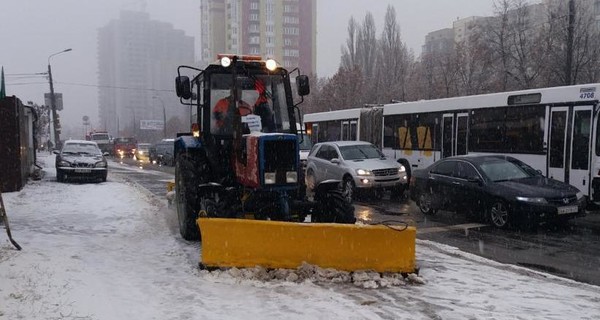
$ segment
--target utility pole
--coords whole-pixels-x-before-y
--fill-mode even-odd
[[[71,51],[73,49],[69,48],[62,51],[53,54],[48,57],[48,72],[50,91],[50,113],[49,111],[50,119],[49,127],[50,129],[50,140],[53,144],[53,147],[56,148],[57,144],[60,140],[59,135],[56,124],[57,117],[55,96],[54,91],[52,75],[50,62],[50,58],[54,56],[62,53]]]
[[[565,75],[565,85],[572,85],[572,72],[573,50],[574,34],[575,12],[575,0],[570,0],[568,5],[569,5],[568,25],[567,30],[568,34],[567,35],[567,50],[566,54]]]

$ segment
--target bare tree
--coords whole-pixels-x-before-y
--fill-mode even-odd
[[[413,59],[406,46],[401,39],[400,27],[397,22],[396,17],[396,11],[392,6],[388,5],[382,34],[378,46],[377,65],[375,81],[376,85],[375,89],[377,94],[375,103],[387,103],[393,99],[406,101],[406,80],[408,76],[409,69]]]
[[[357,39],[357,35],[360,31],[360,26],[358,26],[354,18],[352,16],[348,23],[348,29],[347,27],[348,34],[348,38],[346,41],[346,47],[342,47],[341,67],[350,70],[354,68],[354,66],[358,65],[356,54],[357,54],[357,45],[358,47]]]
[[[510,34],[509,11],[511,8],[510,0],[498,0],[494,2],[495,16],[488,18],[481,29],[480,29],[483,34],[481,36],[488,44],[494,54],[494,58],[500,62],[493,67],[493,71],[499,82],[499,89],[503,91],[507,90],[508,86],[510,70],[510,48],[508,39]]]
[[[473,33],[467,40],[456,44],[456,58],[455,62],[456,68],[456,82],[458,95],[471,95],[485,93],[489,91],[493,77],[490,77],[490,71],[493,64],[492,55],[489,49],[479,37],[479,33]]]
[[[357,60],[360,64],[364,77],[368,79],[374,76],[374,68],[376,60],[377,41],[376,38],[376,29],[373,16],[371,12],[367,12],[359,33],[358,41]]]
[[[549,85],[567,85],[579,83],[584,80],[598,80],[590,78],[590,74],[597,74],[598,60],[598,55],[600,44],[598,38],[598,30],[595,25],[595,21],[593,3],[588,1],[570,1],[548,0],[548,22],[542,31],[549,54],[549,68],[546,81]],[[588,70],[594,71],[589,74]]]
[[[351,108],[360,107],[367,101],[365,98],[365,89],[362,71],[360,70],[359,66],[355,66],[354,68],[349,70],[340,67],[336,73],[324,86],[318,102],[320,111],[327,111]]]

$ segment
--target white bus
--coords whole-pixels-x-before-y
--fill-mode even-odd
[[[386,155],[402,162],[412,170],[426,167],[439,159],[454,155],[475,154],[508,154],[525,162],[548,176],[568,183],[578,188],[594,202],[600,205],[600,146],[597,130],[600,120],[598,116],[600,91],[600,84],[580,85],[508,92],[423,101],[389,104],[383,107],[383,150]]]
[[[366,106],[366,107],[307,114],[302,118],[307,131],[313,143],[328,141],[337,141],[341,140],[350,141],[357,140],[368,141],[380,146],[381,144],[381,134],[383,110],[383,106]]]
[[[337,140],[359,140],[368,141],[380,146],[386,156],[396,159],[406,167],[409,174],[412,170],[423,168],[444,157],[467,154],[508,154],[527,163],[549,177],[566,182],[578,188],[594,202],[600,205],[600,138],[597,131],[600,126],[599,108],[600,84],[580,85],[548,88],[430,100],[389,104],[379,107],[359,108],[309,114],[303,116],[307,131],[314,142]]]

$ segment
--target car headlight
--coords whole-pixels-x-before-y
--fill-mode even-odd
[[[69,162],[62,160],[58,162],[58,166],[65,167],[69,167],[72,165]]]
[[[545,198],[539,197],[521,197],[519,196],[515,198],[519,201],[530,203],[539,204],[546,204],[547,202]]]
[[[406,172],[406,168],[402,165],[398,168],[398,172],[400,173],[404,173]]]
[[[297,183],[298,179],[298,177],[297,172],[293,171],[290,171],[286,172],[286,183]]]
[[[276,173],[274,172],[265,172],[264,177],[265,184],[275,184],[276,180]]]
[[[105,161],[100,161],[96,163],[95,166],[97,168],[106,168],[107,166],[107,162]]]
[[[360,169],[356,169],[357,176],[358,175],[370,175],[372,174],[370,170]]]
[[[580,191],[576,193],[577,200],[578,200],[582,199],[584,196],[584,194]]]

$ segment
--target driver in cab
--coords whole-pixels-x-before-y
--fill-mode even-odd
[[[234,89],[232,88],[229,96],[223,98],[218,101],[213,109],[213,115],[215,120],[216,128],[220,129],[225,128],[231,128],[232,123],[232,119],[235,111]],[[237,106],[239,110],[241,117],[252,113],[252,109],[250,105],[246,102],[241,99],[242,91],[239,87],[236,94],[238,101]],[[232,108],[229,108],[231,104]]]
[[[269,95],[266,90],[266,86],[262,80],[257,79],[255,83],[255,89],[259,95],[253,107],[241,99],[242,95],[242,91],[239,87],[236,96],[238,100],[237,107],[242,117],[254,114],[260,117],[260,121],[262,129],[258,131],[270,132],[274,131],[273,113],[269,106]],[[216,131],[221,132],[232,130],[232,120],[235,112],[234,89],[232,89],[229,96],[223,98],[218,101],[213,109],[213,115],[215,122]]]

